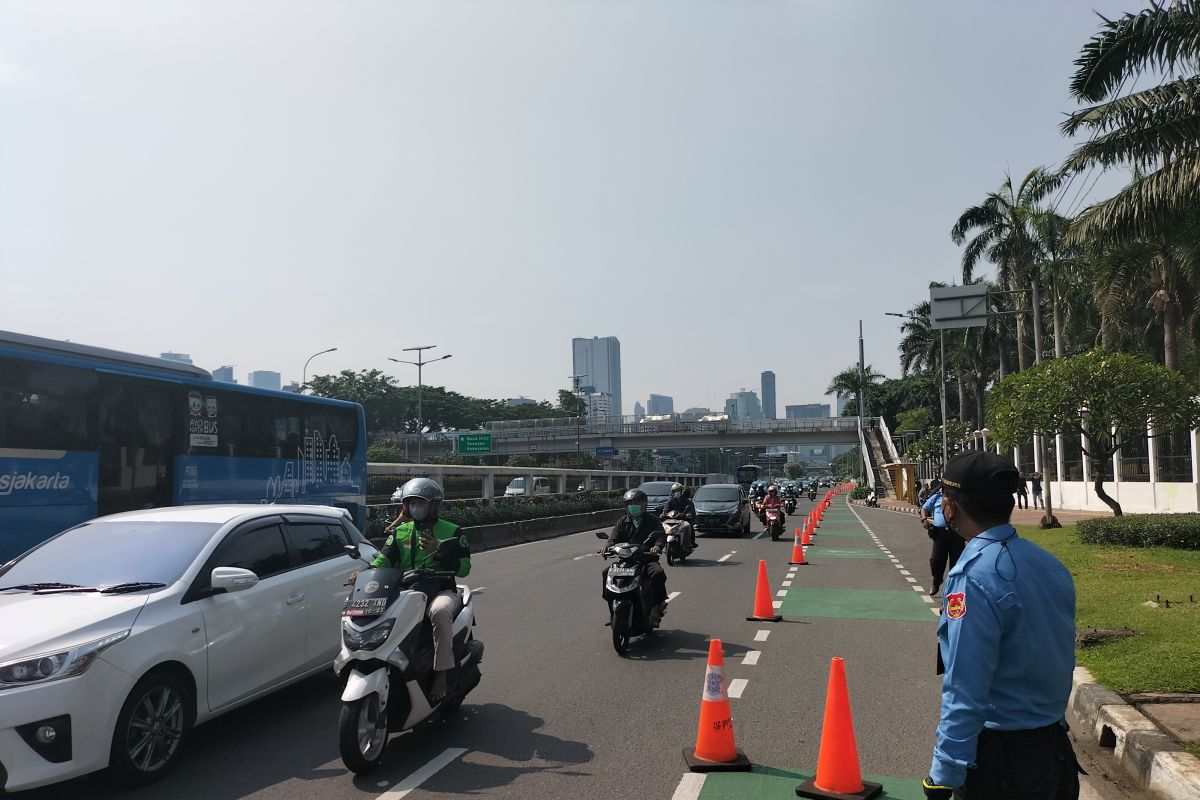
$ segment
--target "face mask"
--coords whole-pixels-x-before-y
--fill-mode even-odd
[[[426,519],[428,512],[428,508],[425,504],[420,506],[411,506],[409,512],[410,515],[415,522],[422,522]]]
[[[642,513],[642,509],[640,505],[628,505],[627,510],[628,514],[633,517],[639,517]]]

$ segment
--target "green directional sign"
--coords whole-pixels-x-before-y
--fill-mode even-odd
[[[459,454],[488,454],[492,452],[492,436],[489,432],[479,434],[465,434],[457,437]]]

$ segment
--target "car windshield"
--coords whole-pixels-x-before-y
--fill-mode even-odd
[[[649,482],[643,484],[639,487],[648,497],[656,497],[669,496],[671,493],[671,487],[673,484],[669,482]]]
[[[179,579],[219,527],[217,523],[102,520],[81,525],[46,541],[5,568],[0,568],[0,587],[49,583],[88,587],[114,585],[135,582],[150,582],[170,585]]]
[[[524,488],[524,478],[516,478],[511,481],[508,488]]]
[[[697,502],[720,502],[731,503],[738,502],[740,498],[740,493],[738,489],[733,487],[700,487],[693,498]]]

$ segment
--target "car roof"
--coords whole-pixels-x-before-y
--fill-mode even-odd
[[[724,483],[719,484],[715,483],[710,484],[705,484],[697,489],[710,488],[728,488],[741,489],[740,484]]]
[[[222,524],[241,519],[280,514],[306,514],[339,518],[345,515],[343,509],[330,506],[291,504],[287,505],[269,504],[221,504],[217,505],[193,505],[162,507],[114,514],[99,518],[105,520],[126,520],[152,522],[202,522]]]

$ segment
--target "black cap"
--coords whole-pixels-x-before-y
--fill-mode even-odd
[[[1019,473],[1011,459],[986,451],[970,450],[959,454],[949,460],[942,476],[942,486],[951,491],[983,496],[990,495],[1010,495],[1017,491],[1019,480]]]

